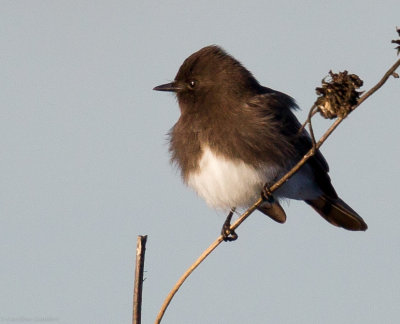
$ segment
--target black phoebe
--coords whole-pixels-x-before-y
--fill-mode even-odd
[[[175,92],[180,106],[181,116],[170,132],[170,144],[171,160],[179,166],[184,182],[195,190],[211,207],[228,210],[238,207],[249,207],[258,199],[265,185],[270,186],[296,164],[312,146],[311,140],[307,132],[301,129],[301,125],[292,111],[298,108],[293,98],[283,93],[260,85],[253,75],[236,60],[219,47],[212,45],[195,52],[184,61],[173,82],[155,87],[154,90]],[[319,150],[304,166],[281,187],[270,197],[263,202],[258,209],[280,223],[285,222],[287,216],[277,200],[286,198],[303,200],[312,207],[325,219],[332,224],[352,231],[367,230],[367,225],[363,219],[336,194],[328,174],[328,164]]]

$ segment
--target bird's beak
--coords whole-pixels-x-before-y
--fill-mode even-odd
[[[172,83],[169,83],[157,86],[152,89],[158,91],[163,91],[176,92],[180,89],[175,82],[170,82]]]

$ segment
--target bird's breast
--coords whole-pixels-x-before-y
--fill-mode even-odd
[[[264,184],[271,181],[276,177],[280,170],[278,168],[265,166],[261,168],[257,168],[242,161],[237,159],[231,159],[228,157],[214,152],[208,147],[203,147],[201,156],[196,170],[189,173],[186,179],[187,184],[191,187],[213,208],[228,210],[233,207],[247,207],[255,203],[259,197]]]

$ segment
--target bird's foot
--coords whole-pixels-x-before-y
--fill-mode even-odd
[[[235,209],[233,208],[228,215],[223,225],[221,230],[221,234],[223,238],[224,241],[233,241],[237,239],[238,237],[238,236],[235,232],[235,231],[230,228],[231,226],[231,220]]]
[[[269,203],[273,203],[274,201],[274,196],[273,198],[272,194],[267,185],[265,185],[262,190],[261,195],[262,199],[269,202]]]

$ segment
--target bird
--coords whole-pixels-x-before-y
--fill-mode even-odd
[[[293,112],[299,108],[294,99],[286,94],[261,85],[250,71],[218,45],[210,45],[199,50],[185,59],[172,82],[157,86],[152,90],[172,92],[176,95],[180,110],[180,118],[168,133],[171,162],[180,169],[183,182],[203,198],[210,207],[220,210],[230,211],[221,231],[224,240],[236,240],[237,234],[230,230],[230,222],[235,208],[249,208],[262,196],[264,201],[256,208],[280,224],[286,222],[286,213],[279,202],[286,199],[302,200],[313,208],[320,216],[333,225],[352,231],[367,231],[367,225],[359,215],[338,196],[331,182],[328,164],[319,149],[294,175],[272,194],[266,189],[278,180],[292,168],[312,147],[312,141],[308,133],[301,125]]]

